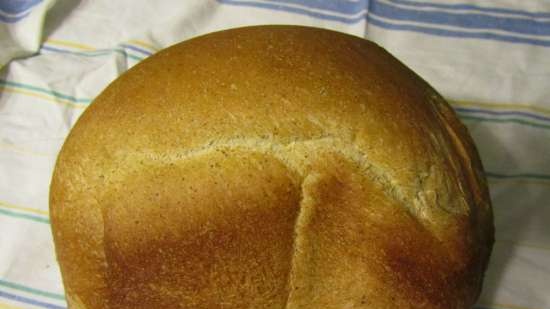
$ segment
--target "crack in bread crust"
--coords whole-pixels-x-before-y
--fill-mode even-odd
[[[205,143],[201,146],[190,149],[172,151],[165,154],[159,154],[155,152],[149,152],[135,153],[129,156],[124,153],[125,160],[137,162],[147,160],[161,165],[185,161],[186,159],[225,149],[249,151],[270,155],[276,158],[292,171],[304,179],[308,174],[315,160],[315,156],[320,153],[335,153],[358,166],[362,173],[381,186],[386,194],[414,214],[415,210],[411,208],[412,200],[408,203],[400,189],[393,181],[387,172],[368,161],[368,154],[362,151],[353,143],[334,136],[323,136],[315,138],[301,139],[297,138],[289,143],[283,143],[273,140],[257,138],[238,138],[212,141]],[[422,191],[421,186],[417,190]]]
[[[122,159],[131,162],[149,162],[155,167],[184,166],[191,161],[201,160],[203,156],[207,158],[212,154],[228,152],[232,154],[255,153],[273,158],[279,162],[293,174],[299,176],[296,182],[300,184],[301,198],[294,226],[293,251],[290,261],[290,271],[288,277],[288,292],[286,306],[289,309],[299,305],[290,302],[295,286],[301,282],[303,284],[308,272],[304,267],[310,263],[304,263],[303,259],[308,259],[309,246],[313,244],[308,235],[300,233],[309,229],[309,222],[315,214],[317,205],[305,188],[313,186],[321,179],[326,176],[326,167],[346,166],[358,172],[380,190],[394,203],[411,215],[407,217],[414,219],[418,225],[422,226],[426,233],[430,234],[429,227],[424,225],[409,209],[404,198],[396,194],[394,190],[387,189],[392,187],[389,177],[369,163],[366,155],[351,143],[344,140],[328,136],[318,138],[299,140],[295,140],[288,143],[277,143],[271,140],[252,138],[245,138],[221,140],[206,143],[202,146],[182,151],[171,151],[166,155],[162,155],[152,152],[133,153],[130,157],[126,156]],[[302,256],[298,267],[297,256]],[[298,279],[293,279],[298,272]],[[297,251],[306,249],[305,253]],[[319,171],[319,163],[323,165]]]
[[[154,166],[164,166],[172,164],[183,165],[189,160],[217,152],[232,151],[246,152],[263,154],[276,159],[294,174],[299,176],[301,189],[301,199],[294,227],[293,252],[290,262],[290,268],[288,283],[289,292],[286,305],[286,309],[295,308],[289,302],[295,283],[292,279],[297,268],[295,260],[298,254],[297,250],[304,247],[304,243],[308,241],[306,235],[301,235],[299,231],[304,229],[299,225],[307,225],[308,218],[312,215],[310,209],[304,209],[306,204],[311,204],[311,197],[307,195],[304,188],[317,180],[320,176],[314,166],[324,154],[332,154],[334,159],[340,158],[354,165],[361,174],[379,187],[391,200],[405,209],[429,234],[430,226],[418,218],[414,208],[418,200],[407,201],[397,186],[392,184],[390,176],[382,169],[375,166],[368,161],[368,155],[351,142],[331,136],[322,136],[317,138],[297,139],[287,143],[282,143],[272,140],[257,138],[238,138],[212,141],[191,149],[186,149],[182,151],[171,151],[166,154],[160,154],[152,152],[133,153],[128,159],[133,162],[154,162]],[[416,200],[423,198],[423,186],[421,185],[415,195]],[[430,173],[422,176],[427,179]],[[451,255],[448,260],[452,260]]]

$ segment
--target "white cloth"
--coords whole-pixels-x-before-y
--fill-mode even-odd
[[[180,41],[212,31],[253,24],[298,24],[328,28],[368,38],[378,42],[429,82],[449,100],[468,127],[476,142],[486,169],[495,211],[497,241],[478,308],[550,308],[550,98],[550,2],[543,0],[450,0],[446,1],[424,0],[188,0],[184,1],[108,0],[57,1],[49,0],[0,0],[0,122],[0,308],[64,308],[63,289],[54,253],[48,217],[48,189],[56,156],[69,130],[94,97],[109,83],[127,69],[158,50]]]

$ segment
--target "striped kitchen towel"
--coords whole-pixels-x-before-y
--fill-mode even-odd
[[[487,171],[494,207],[497,232],[495,248],[478,308],[550,309],[550,98],[550,2],[543,0],[265,0],[189,0],[185,1],[107,0],[56,1],[50,0],[0,0],[0,114],[0,308],[66,308],[59,272],[55,259],[48,217],[48,188],[56,156],[71,127],[97,94],[110,82],[130,67],[165,47],[185,39],[216,30],[255,24],[297,24],[327,28],[371,39],[387,49],[429,82],[449,100],[474,137]]]
[[[27,56],[36,52],[39,48],[42,34],[43,23],[46,12],[53,4],[54,0],[0,0],[0,67],[7,63],[10,59]]]

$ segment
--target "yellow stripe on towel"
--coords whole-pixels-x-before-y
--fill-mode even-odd
[[[31,208],[26,207],[18,206],[4,202],[0,201],[0,207],[4,208],[11,209],[28,212],[37,214],[42,215],[49,216],[49,212],[47,211]]]
[[[67,105],[76,108],[83,109],[87,107],[87,105],[82,104],[78,104],[58,98],[54,98],[44,95],[24,90],[16,89],[4,86],[0,86],[0,90],[4,92],[21,94],[38,98],[42,99],[58,104]]]
[[[0,309],[26,309],[21,307],[11,305],[4,303],[0,302]]]
[[[54,39],[50,39],[45,42],[47,44],[56,45],[74,48],[87,51],[93,51],[97,49],[91,46],[79,43],[64,40]]]

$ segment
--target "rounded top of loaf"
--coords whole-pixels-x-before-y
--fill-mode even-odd
[[[470,308],[478,296],[493,241],[492,212],[481,165],[471,138],[448,104],[423,80],[379,46],[364,39],[332,31],[296,26],[256,26],[223,31],[201,36],[160,51],[123,74],[99,95],[74,126],[59,155],[51,186],[50,209],[55,243],[70,309],[253,308],[379,308]]]

